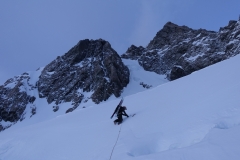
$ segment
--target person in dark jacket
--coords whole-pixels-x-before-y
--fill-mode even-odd
[[[126,110],[127,110],[126,106],[117,106],[112,116],[111,115],[111,119],[114,115],[114,114],[118,114],[117,115],[118,118],[115,120],[114,121],[115,126],[117,123],[118,125],[122,123],[123,119],[122,117],[123,115],[129,117],[125,111]]]

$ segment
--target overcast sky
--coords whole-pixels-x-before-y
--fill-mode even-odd
[[[68,0],[34,0],[24,0],[16,1],[0,1],[0,86],[8,79],[27,71],[35,71],[37,68],[45,66],[57,57],[62,55],[68,51],[82,39],[97,39],[101,38],[109,41],[113,48],[120,54],[124,53],[131,44],[146,46],[150,41],[163,26],[163,25],[169,21],[179,25],[185,25],[194,29],[205,28],[203,29],[218,31],[220,27],[226,26],[230,20],[238,20],[240,13],[240,0]]]

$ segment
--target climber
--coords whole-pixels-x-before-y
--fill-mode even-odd
[[[117,123],[118,125],[122,123],[123,119],[122,117],[123,115],[129,117],[125,111],[126,110],[127,110],[126,106],[122,106],[118,105],[115,110],[112,116],[111,115],[111,119],[114,115],[114,114],[118,114],[117,115],[118,118],[115,120],[114,121],[115,126]]]

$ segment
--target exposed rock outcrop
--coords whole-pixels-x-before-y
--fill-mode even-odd
[[[3,121],[15,122],[19,120],[22,116],[25,109],[27,105],[32,103],[35,101],[36,97],[28,95],[28,93],[27,92],[36,88],[37,87],[29,83],[30,77],[28,73],[23,73],[22,75],[18,76],[16,76],[6,81],[4,85],[0,86],[0,123],[3,119]],[[4,128],[3,125],[1,128],[5,129]]]
[[[137,47],[135,45],[131,45],[131,47],[129,47],[125,54],[124,54],[121,56],[122,58],[135,60],[139,58],[142,54],[142,52],[143,52],[145,48],[141,46]]]
[[[179,26],[170,22],[166,23],[163,28],[156,35],[146,48],[140,50],[134,49],[129,48],[126,53],[121,56],[122,58],[137,59],[140,65],[146,70],[155,72],[159,74],[165,74],[169,80],[174,80],[181,77],[192,73],[193,72],[226,59],[240,53],[240,21],[230,21],[227,27],[220,28],[219,32],[209,31],[202,29],[195,30],[185,26]]]
[[[46,97],[48,102],[49,103],[56,102],[56,104],[63,102],[68,102],[72,101],[75,107],[79,105],[84,97],[83,92],[92,92],[91,99],[96,103],[100,103],[100,102],[108,99],[112,94],[118,97],[120,96],[123,88],[126,87],[129,82],[129,69],[123,64],[121,59],[117,52],[111,48],[111,46],[108,42],[101,39],[97,40],[90,40],[86,39],[81,41],[64,55],[60,57],[53,61],[45,67],[41,74],[39,78],[38,84],[39,96],[42,98]]]

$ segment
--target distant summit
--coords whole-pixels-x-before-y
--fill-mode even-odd
[[[146,70],[155,72],[159,74],[165,74],[169,80],[174,80],[181,77],[208,66],[229,58],[236,55],[240,53],[240,20],[238,21],[229,21],[229,23],[226,27],[220,28],[219,32],[209,31],[202,29],[195,30],[185,26],[179,26],[171,22],[166,23],[164,26],[149,43],[146,48],[141,47],[131,46],[121,58],[134,59],[138,60],[139,64]]]

